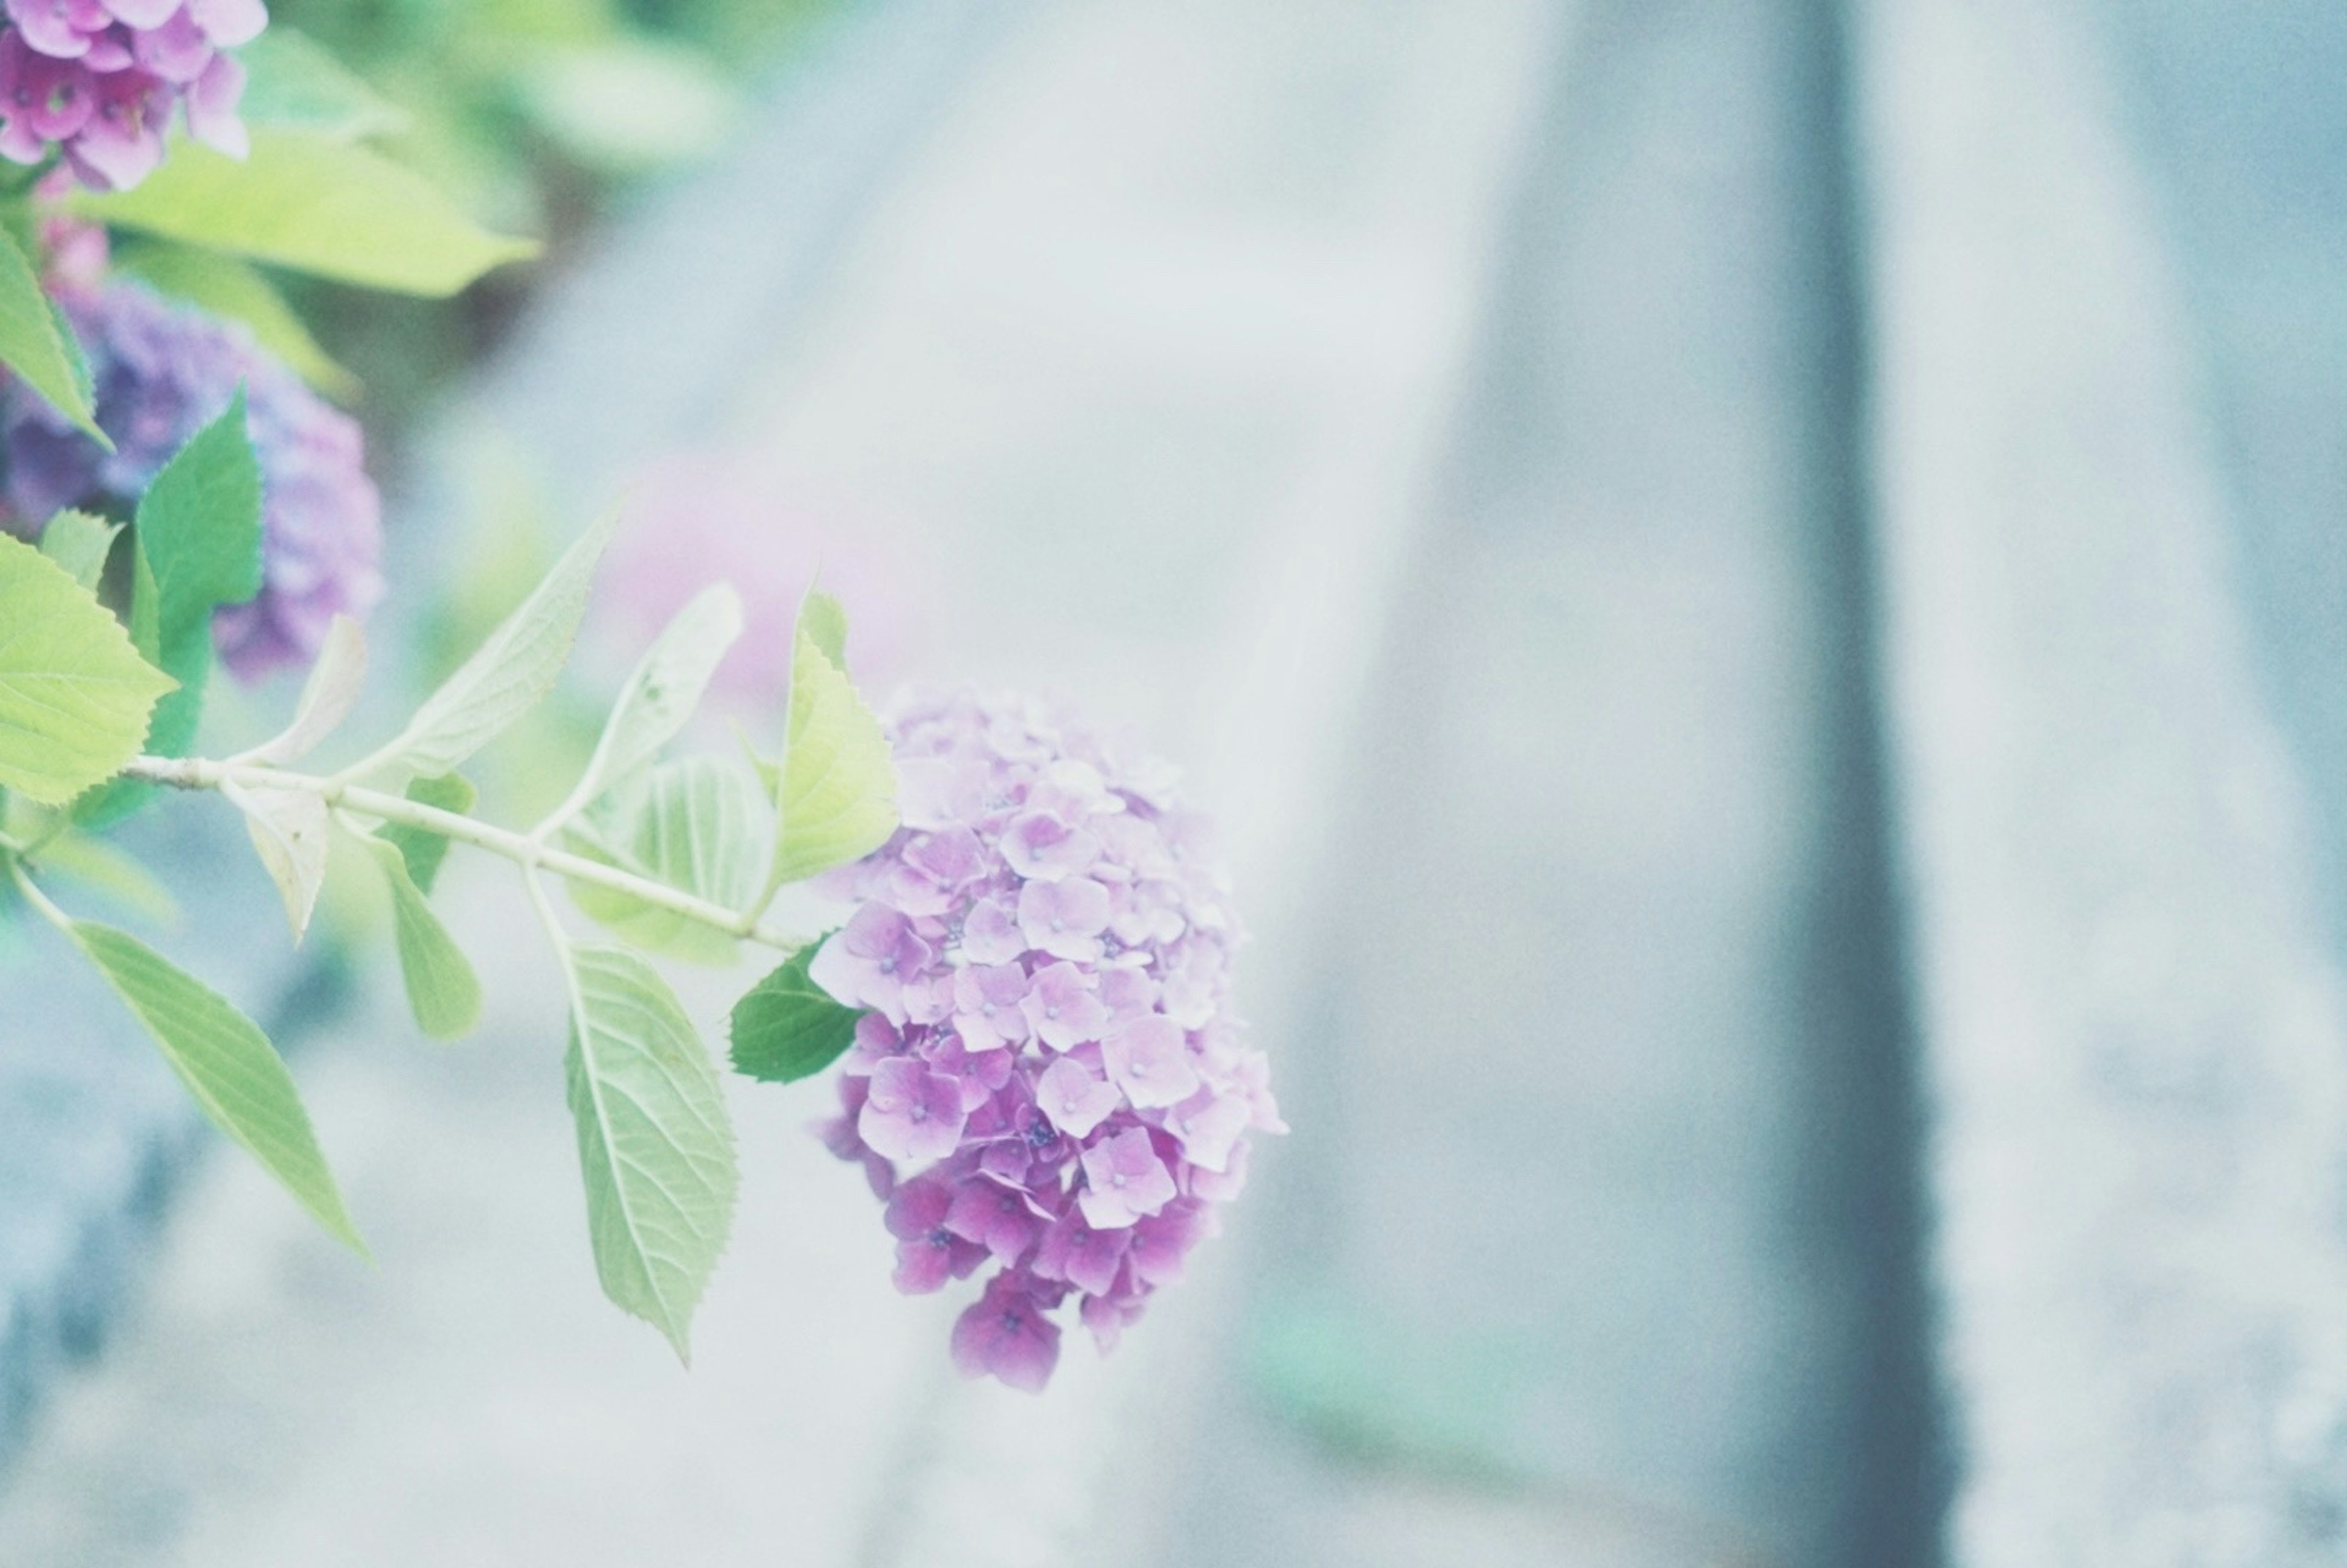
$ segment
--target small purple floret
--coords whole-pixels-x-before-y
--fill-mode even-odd
[[[232,157],[245,157],[250,139],[236,112],[245,73],[225,51],[249,42],[265,28],[268,13],[260,0],[5,0],[5,26],[0,26],[0,156],[26,166],[39,163],[56,147],[72,176],[95,190],[122,190],[138,184],[163,160],[171,114],[183,107],[190,136]]]
[[[1245,1046],[1226,1005],[1231,955],[1242,938],[1202,819],[1182,810],[1163,764],[1112,753],[1065,716],[1032,700],[927,692],[904,700],[891,722],[906,825],[887,846],[827,884],[858,901],[855,914],[813,960],[811,976],[843,1004],[867,1009],[842,1071],[844,1113],[821,1128],[835,1154],[862,1163],[888,1203],[901,1289],[928,1292],[990,1262],[998,1269],[953,1331],[954,1358],[967,1372],[1040,1389],[1056,1363],[1061,1327],[1051,1317],[1068,1301],[1104,1350],[1142,1314],[1153,1291],[1180,1277],[1190,1249],[1214,1232],[1214,1207],[1243,1185],[1249,1133],[1282,1131],[1262,1054]]]

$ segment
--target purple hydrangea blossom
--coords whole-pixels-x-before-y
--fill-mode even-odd
[[[364,615],[380,598],[381,512],[379,494],[364,468],[364,439],[356,423],[311,393],[290,370],[252,345],[239,330],[199,312],[174,308],[136,284],[118,283],[100,288],[60,287],[58,300],[85,351],[95,381],[97,421],[117,445],[108,455],[21,383],[0,382],[0,453],[5,459],[4,526],[29,536],[63,507],[128,512],[166,460],[227,406],[241,384],[247,393],[248,425],[263,479],[264,587],[253,602],[220,609],[213,622],[216,646],[229,669],[246,680],[313,659],[335,614]]]
[[[858,907],[812,962],[811,977],[844,1005],[866,1009],[839,1079],[844,1112],[821,1130],[834,1153],[863,1165],[887,1205],[900,1289],[928,1293],[991,1263],[996,1270],[955,1328],[951,1348],[963,1370],[1031,1390],[1043,1387],[1058,1359],[1061,1327],[1051,1316],[1073,1296],[1077,1317],[1106,1350],[1216,1225],[1213,1209],[1242,1188],[1248,1133],[1282,1131],[1263,1055],[1245,1046],[1226,1008],[1231,956],[1242,938],[1204,819],[1181,808],[1163,764],[1118,754],[1035,699],[921,691],[901,701],[891,721],[904,825],[884,848],[826,880]]]
[[[245,83],[244,70],[225,50],[248,43],[266,27],[264,0],[5,0],[5,27],[0,27],[0,156],[26,166],[40,163],[56,146],[78,180],[96,190],[123,190],[138,184],[161,162],[172,112],[183,109],[190,136],[231,156],[243,158],[250,144],[236,108]]]

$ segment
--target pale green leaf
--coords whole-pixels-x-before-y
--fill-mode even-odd
[[[274,21],[262,34],[237,50],[237,57],[247,72],[247,82],[237,109],[250,128],[299,130],[342,141],[399,133],[409,124],[408,113],[383,97],[313,39],[282,23]]]
[[[779,820],[767,891],[857,858],[884,845],[897,827],[896,781],[888,742],[877,720],[804,620],[795,636],[786,748],[779,782]]]
[[[110,452],[113,445],[95,422],[87,372],[69,329],[43,289],[23,248],[13,232],[0,225],[0,360],[62,415]]]
[[[365,1250],[322,1153],[294,1083],[263,1032],[228,1001],[125,932],[94,922],[76,921],[70,932],[143,1023],[208,1117],[255,1157],[327,1231],[364,1256]]]
[[[838,1059],[852,1044],[861,1010],[843,1006],[809,978],[809,968],[825,938],[805,945],[743,997],[730,1014],[731,1061],[737,1071],[765,1081],[794,1081],[817,1073]]]
[[[395,939],[405,986],[417,1027],[429,1038],[453,1040],[470,1031],[478,1021],[482,1004],[481,987],[472,965],[447,932],[412,878],[400,847],[379,837],[366,837],[364,841],[382,869],[392,900]]]
[[[335,615],[300,696],[292,722],[284,732],[245,754],[244,761],[281,764],[301,760],[331,735],[350,714],[361,693],[368,661],[363,629],[353,617]]]
[[[539,129],[579,161],[609,173],[631,174],[717,150],[738,111],[738,95],[704,56],[687,48],[639,38],[617,37],[571,47],[534,51],[517,75],[521,107]]]
[[[446,837],[425,828],[386,823],[379,835],[400,850],[411,880],[423,894],[430,895],[450,843]],[[470,813],[478,794],[471,782],[458,774],[415,779],[405,790],[406,798],[422,804],[461,815]]]
[[[114,542],[122,530],[122,525],[78,510],[67,509],[52,516],[39,536],[40,551],[65,569],[83,588],[94,593],[98,590]]]
[[[585,1185],[593,1252],[601,1286],[612,1303],[661,1329],[682,1358],[689,1361],[689,1323],[728,1237],[738,1186],[734,1139],[713,1064],[665,981],[642,958],[620,949],[588,948],[567,954],[573,985],[573,1026],[566,1069]]]
[[[100,836],[68,830],[43,844],[36,857],[39,866],[106,897],[124,911],[159,925],[178,926],[184,917],[179,904],[168,888],[141,863]]]
[[[113,258],[114,270],[143,281],[160,293],[245,326],[260,347],[283,362],[320,392],[344,403],[355,400],[361,389],[356,377],[326,352],[273,284],[250,263],[220,252],[148,239],[120,246]]]
[[[810,590],[804,596],[797,622],[829,661],[844,672],[847,668],[846,651],[847,622],[844,608],[835,596],[817,590]]]
[[[138,657],[121,624],[64,569],[29,545],[0,534],[0,784],[43,804],[59,804],[115,775],[138,752],[159,698],[172,688],[172,680]]]
[[[537,255],[536,242],[490,233],[476,224],[422,177],[367,149],[318,131],[254,128],[249,158],[240,161],[193,142],[178,143],[166,163],[132,190],[77,194],[67,204],[77,215],[363,286],[426,296],[451,295],[496,265]]]
[[[565,552],[528,597],[493,630],[478,650],[425,702],[398,737],[345,774],[352,778],[394,773],[411,777],[447,774],[524,714],[551,689],[567,661],[588,601],[596,569],[616,522],[609,518],[591,528]]]
[[[692,717],[717,668],[743,630],[741,600],[731,587],[720,583],[702,591],[671,620],[628,679],[613,708],[594,753],[569,802],[553,815],[559,824],[602,794],[614,784],[651,762]]]
[[[766,863],[773,809],[752,771],[725,753],[686,756],[638,774],[603,798],[567,831],[566,841],[576,852],[731,909],[743,909],[760,891],[760,872]],[[718,965],[733,961],[735,940],[702,923],[597,884],[572,881],[568,886],[579,909],[630,945],[671,958]]]
[[[223,784],[220,794],[242,812],[255,851],[281,894],[296,945],[303,938],[325,878],[329,844],[329,815],[323,799],[313,791],[254,783],[251,784]]]

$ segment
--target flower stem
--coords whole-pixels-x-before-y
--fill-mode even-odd
[[[545,871],[572,881],[597,885],[704,925],[733,938],[789,953],[805,945],[805,938],[763,923],[759,910],[738,911],[608,864],[548,845],[536,837],[395,794],[325,778],[255,764],[140,756],[125,767],[125,775],[175,788],[218,791],[230,784],[241,789],[295,790],[315,794],[329,807],[431,833],[509,860],[529,874]]]

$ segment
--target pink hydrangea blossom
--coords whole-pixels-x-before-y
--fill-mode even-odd
[[[268,24],[263,0],[2,0],[6,23],[0,26],[0,156],[25,166],[41,163],[55,147],[78,181],[97,190],[122,190],[139,184],[162,160],[173,112],[182,111],[192,138],[232,157],[244,157],[250,142],[236,108],[246,81],[242,67],[225,51],[251,41]]]
[[[1108,1349],[1215,1225],[1214,1209],[1244,1185],[1247,1135],[1282,1130],[1263,1056],[1245,1045],[1226,1005],[1231,957],[1242,938],[1204,820],[1182,808],[1163,764],[1112,752],[1057,709],[1036,699],[921,691],[901,701],[891,720],[905,825],[882,850],[826,879],[857,907],[813,960],[811,976],[842,1004],[866,1010],[840,1077],[844,1112],[822,1129],[833,1153],[863,1165],[888,1205],[900,1288],[926,1293],[990,1264],[996,1270],[955,1328],[952,1352],[964,1371],[1039,1389],[1057,1362],[1063,1307]]]

